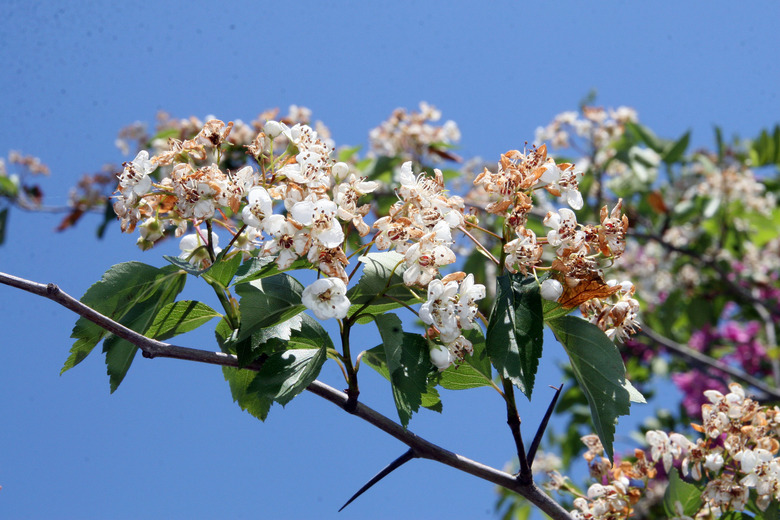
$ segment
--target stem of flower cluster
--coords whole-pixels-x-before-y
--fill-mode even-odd
[[[502,381],[507,412],[507,423],[512,433],[515,443],[520,466],[520,471],[518,475],[519,480],[523,483],[527,483],[532,482],[532,474],[530,466],[528,462],[520,428],[521,422],[516,404],[513,385],[510,380],[502,376]]]
[[[343,361],[346,371],[348,386],[346,392],[348,396],[348,401],[345,410],[352,413],[357,405],[359,393],[360,394],[357,377],[357,372],[352,361],[350,347],[350,340],[349,336],[352,323],[348,320],[344,320],[341,325],[340,336],[341,336]]]

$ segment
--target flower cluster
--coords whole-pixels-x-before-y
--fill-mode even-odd
[[[625,460],[612,464],[603,454],[603,447],[597,435],[587,435],[581,439],[587,448],[584,458],[588,463],[591,477],[597,481],[588,488],[586,495],[579,494],[572,505],[576,508],[569,512],[575,520],[605,519],[621,519],[629,517],[642,496],[648,482],[656,476],[657,472],[642,450],[635,450],[633,462]],[[559,490],[565,484],[565,479],[553,472],[553,482]]]
[[[424,159],[438,160],[456,158],[447,149],[460,140],[460,132],[455,122],[450,120],[439,126],[435,125],[441,118],[441,111],[422,101],[419,106],[419,112],[409,112],[402,108],[396,109],[388,119],[372,130],[369,135],[371,150],[378,155],[389,157],[399,157],[420,162]]]
[[[680,461],[683,475],[697,481],[706,481],[702,494],[702,501],[717,515],[728,510],[740,511],[745,508],[753,489],[756,494],[756,505],[764,511],[772,500],[780,500],[780,459],[777,455],[780,448],[780,408],[763,406],[746,396],[743,388],[739,384],[731,383],[727,394],[714,390],[704,392],[709,402],[701,406],[702,424],[692,426],[705,435],[694,443],[679,434],[668,435],[659,431],[651,431],[646,434],[653,461],[662,461],[665,469],[669,472],[674,461]]]
[[[325,276],[305,289],[302,302],[319,318],[344,318],[351,304],[346,296],[348,256],[345,250],[350,235],[361,240],[356,249],[372,244],[380,250],[394,250],[404,256],[402,278],[405,285],[429,293],[418,314],[426,325],[432,363],[442,370],[473,352],[472,345],[462,332],[475,327],[478,300],[485,298],[486,288],[464,273],[443,274],[441,269],[458,261],[454,248],[458,233],[463,233],[492,258],[488,250],[466,228],[481,230],[476,214],[466,214],[464,198],[446,191],[442,171],[416,172],[410,159],[398,169],[397,199],[385,214],[368,221],[372,206],[360,200],[378,190],[380,183],[359,176],[356,166],[334,159],[334,143],[308,124],[310,112],[296,107],[286,119],[274,120],[275,112],[264,113],[253,123],[161,118],[158,135],[169,139],[149,138],[141,126],[130,127],[121,135],[123,147],[133,140],[150,142],[150,149],[141,149],[132,161],[124,162],[113,204],[124,232],[139,230],[138,246],[147,250],[169,235],[180,237],[180,258],[202,268],[212,265],[220,254],[273,259],[280,270],[288,269],[299,259]],[[548,215],[544,222],[552,230],[539,240],[526,225],[532,208],[534,190],[543,190],[566,201],[573,209],[581,209],[584,201],[578,190],[581,174],[572,163],[555,164],[543,145],[525,154],[515,150],[502,155],[496,174],[486,169],[475,179],[474,187],[493,199],[487,205],[488,213],[505,218],[505,265],[510,271],[536,274],[537,269],[553,269],[544,288],[545,297],[557,298],[570,309],[592,298],[608,297],[620,290],[604,283],[600,273],[600,259],[614,259],[623,252],[627,223],[619,203],[610,213],[604,208],[599,226],[578,225],[573,212],[566,208]],[[454,122],[438,127],[428,124],[441,116],[435,109],[422,103],[420,113],[399,112],[371,133],[375,151],[416,159],[432,154],[447,159],[446,146],[459,138]],[[544,244],[556,251],[552,267],[541,267]],[[231,235],[225,250],[220,250],[216,224]],[[619,338],[632,330],[613,319],[609,326],[620,330]],[[254,158],[256,166],[248,164],[247,158]],[[373,229],[375,235],[362,244]]]
[[[462,335],[462,331],[477,327],[475,321],[478,311],[476,301],[485,298],[485,287],[481,284],[475,284],[473,275],[459,272],[441,279],[435,279],[428,284],[428,297],[419,310],[420,319],[426,324],[431,326],[427,334],[429,338],[438,337],[444,345],[435,347],[431,351],[431,360],[439,370],[445,370],[457,360],[462,360],[465,355],[473,353],[473,344]],[[462,280],[459,286],[457,279]]]

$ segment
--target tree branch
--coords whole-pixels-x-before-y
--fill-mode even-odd
[[[645,325],[641,324],[642,330],[641,334],[660,344],[669,350],[699,364],[715,368],[737,379],[742,381],[763,392],[772,398],[780,400],[780,390],[769,385],[757,378],[745,372],[697,351],[692,348],[674,341],[661,335]]]
[[[509,474],[449,451],[418,436],[371,408],[359,402],[350,410],[351,404],[347,395],[315,379],[306,389],[367,422],[410,447],[418,457],[436,461],[518,493],[555,520],[571,520],[569,513],[532,482],[524,483]],[[0,272],[0,283],[50,299],[107,330],[139,347],[147,358],[164,357],[238,368],[238,358],[233,355],[178,346],[148,338],[97,312],[61,290],[54,284],[41,284]],[[253,364],[244,368],[258,371],[261,364]]]

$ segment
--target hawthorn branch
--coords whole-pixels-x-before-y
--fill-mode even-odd
[[[667,349],[698,364],[714,368],[739,380],[763,392],[769,397],[780,400],[780,390],[769,385],[757,378],[741,370],[720,361],[698,351],[686,345],[681,344],[663,336],[644,324],[641,324],[642,330],[641,334],[658,343]]]
[[[532,482],[523,482],[509,474],[447,450],[421,437],[360,402],[353,404],[347,395],[315,379],[306,389],[369,423],[380,430],[397,439],[413,450],[417,457],[436,461],[500,486],[519,494],[555,520],[571,520],[570,514]],[[146,358],[170,358],[239,368],[238,359],[234,355],[173,345],[146,337],[94,310],[66,293],[53,283],[41,284],[0,272],[0,283],[49,299],[59,304],[121,338],[139,347]],[[256,371],[260,370],[261,363],[254,363],[244,368]]]

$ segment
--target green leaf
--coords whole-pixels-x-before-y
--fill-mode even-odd
[[[223,374],[230,387],[232,397],[242,410],[246,411],[263,422],[265,420],[273,403],[273,399],[248,390],[258,373],[249,370],[222,366]]]
[[[684,516],[694,517],[702,505],[701,492],[697,487],[682,480],[675,469],[669,473],[669,484],[664,494],[663,501],[664,508],[669,518]]]
[[[241,317],[241,326],[238,341],[249,337],[257,330],[283,322],[302,312],[306,308],[301,302],[303,286],[296,280],[288,275],[282,273],[273,276],[252,281],[235,286],[236,292],[241,298],[239,304],[239,309]]]
[[[138,262],[128,262],[113,266],[105,272],[101,279],[90,287],[81,299],[81,302],[113,320],[126,324],[122,318],[136,305],[151,297],[156,291],[156,287],[162,278],[172,275],[178,270],[170,266],[161,269]],[[70,354],[61,371],[63,373],[81,362],[108,333],[105,329],[84,318],[78,318],[71,335],[76,341],[70,350]]]
[[[412,305],[418,301],[418,296],[408,287],[404,285],[402,275],[404,269],[403,264],[404,256],[396,252],[369,253],[359,258],[360,262],[364,264],[363,271],[358,283],[348,291],[347,296],[352,304],[347,315],[352,315],[359,310],[363,313],[375,315],[380,315],[388,311],[402,306],[401,302]],[[365,323],[371,319],[358,320],[358,323]]]
[[[262,257],[260,258],[252,258],[243,263],[236,271],[233,285],[236,285],[271,276],[282,273],[272,257]],[[304,258],[300,258],[295,260],[288,270],[293,270],[302,269],[310,266],[310,263]]]
[[[241,264],[242,258],[241,254],[235,254],[227,259],[218,259],[202,276],[217,282],[224,287],[227,287]]]
[[[231,343],[228,341],[228,349],[234,351],[238,358],[239,366],[243,368],[259,358],[264,354],[269,354],[278,350],[283,350],[286,343],[291,339],[294,328],[299,330],[304,314],[298,314],[283,322],[266,327],[255,329],[249,338]]]
[[[169,262],[174,266],[185,271],[187,273],[197,277],[208,271],[208,268],[202,269],[181,258],[168,255],[163,255],[163,258]]]
[[[671,165],[678,161],[683,155],[689,146],[690,138],[690,132],[687,132],[677,141],[673,145],[662,158],[664,162]]]
[[[421,335],[403,332],[400,337],[392,329],[383,337],[383,344],[364,353],[362,361],[376,370],[391,382],[393,396],[402,426],[407,427],[412,414],[418,411],[420,406],[433,400],[433,396],[427,396],[423,399],[424,395],[429,394],[427,382],[428,376],[432,368],[427,341]],[[389,369],[386,355],[388,351],[395,353],[399,350],[400,345],[400,363],[392,373]],[[390,346],[384,344],[388,342],[393,342]]]
[[[149,335],[147,331],[156,316],[162,308],[173,301],[183,288],[186,280],[186,275],[178,271],[173,274],[160,276],[156,285],[156,289],[152,296],[134,305],[122,319],[120,323],[141,334]],[[117,389],[127,373],[138,350],[135,345],[114,335],[110,335],[104,342],[103,347],[106,358],[107,373],[110,377],[110,390],[112,394]],[[170,270],[172,268],[164,268],[159,271]]]
[[[402,360],[402,353],[404,331],[400,319],[397,315],[390,313],[385,314],[376,316],[375,321],[383,342],[382,345],[385,354],[384,358],[391,378],[400,370],[403,371]]]
[[[315,380],[326,358],[326,350],[324,346],[316,349],[291,349],[271,354],[265,361],[247,390],[256,393],[261,397],[268,398],[285,405]]]
[[[549,322],[550,327],[567,352],[576,379],[587,397],[595,429],[610,459],[613,459],[613,445],[615,426],[618,416],[628,415],[631,401],[640,402],[644,400],[625,378],[626,369],[616,346],[601,329],[585,320],[574,316],[565,316]]]
[[[650,148],[659,154],[663,154],[665,147],[666,147],[664,141],[656,136],[650,129],[638,123],[630,122],[625,123],[626,128],[630,129],[639,138]]]
[[[492,370],[489,358],[487,354],[485,340],[480,329],[464,330],[464,336],[472,343],[474,350],[473,354],[465,358],[464,363],[452,366],[440,373],[439,384],[449,390],[461,390],[492,385]]]
[[[190,300],[185,300],[167,304],[160,309],[146,333],[147,336],[160,340],[164,340],[195,329],[215,317],[220,316],[219,313],[204,303]]]
[[[545,321],[549,321],[572,313],[573,309],[568,309],[564,307],[557,302],[543,299],[543,303],[542,303],[544,319]]]
[[[542,351],[544,317],[539,285],[533,276],[524,278],[517,274],[508,274],[497,278],[497,295],[489,319],[486,342],[488,354],[492,363],[502,376],[509,379],[522,390],[527,397],[531,398],[535,377]]]

